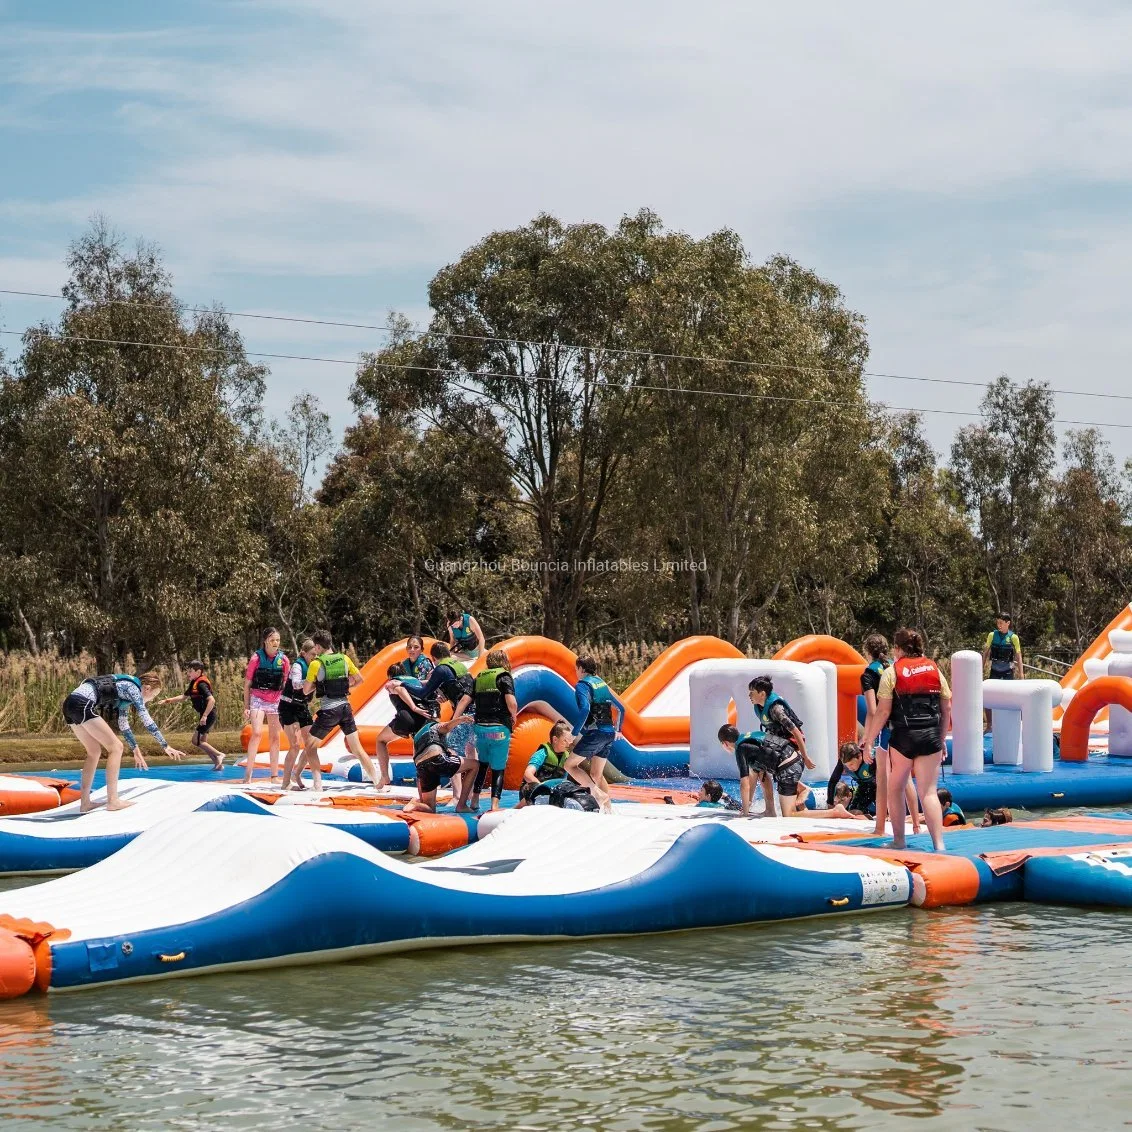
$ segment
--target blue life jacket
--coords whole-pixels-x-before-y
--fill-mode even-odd
[[[591,694],[591,705],[583,728],[609,731],[613,729],[613,713],[614,699],[612,691],[606,683],[596,675],[586,673],[579,682],[588,686]]]
[[[290,679],[285,684],[281,698],[290,703],[309,703],[313,697],[313,691],[308,695],[303,691],[301,686],[295,687]],[[299,654],[291,663],[293,668],[298,667],[303,682],[305,682],[309,668],[309,662]]]

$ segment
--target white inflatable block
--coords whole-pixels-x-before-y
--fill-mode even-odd
[[[830,744],[830,728],[827,720],[828,673],[817,665],[798,662],[751,659],[722,659],[699,662],[689,676],[690,722],[690,769],[693,775],[708,778],[734,778],[736,774],[735,758],[720,746],[717,734],[720,727],[728,721],[728,704],[733,700],[737,710],[737,727],[741,733],[757,730],[757,718],[749,699],[748,684],[758,675],[770,676],[774,683],[774,690],[786,700],[801,719],[810,757],[817,768],[807,776],[830,775],[835,755],[835,722],[834,727],[834,750]]]
[[[838,742],[838,717],[837,666],[829,661],[811,662],[811,666],[819,669],[824,673],[826,680],[826,748],[830,753],[830,760],[827,768],[811,752],[811,758],[817,765],[814,774],[821,774],[825,779],[829,777],[837,760]],[[806,747],[809,751],[809,741]]]
[[[1054,703],[1060,701],[1062,690],[1057,682],[1050,680],[1023,680],[1019,681],[985,680],[983,687],[984,705],[992,710],[994,761],[995,765],[1020,765],[1025,772],[1047,772],[1053,770],[1053,731],[1052,714]]]
[[[1119,654],[1132,654],[1132,631],[1119,629],[1110,631],[1108,635],[1109,643],[1114,653]]]
[[[980,774],[984,772],[983,707],[983,662],[980,652],[965,650],[953,654],[951,663],[952,717],[952,768],[955,773]]]
[[[1111,657],[1106,657],[1102,658],[1094,658],[1085,660],[1083,666],[1087,682],[1092,680],[1108,675]]]
[[[1132,755],[1132,713],[1118,704],[1110,704],[1109,709],[1109,735],[1108,750],[1111,755],[1128,757]],[[1109,667],[1109,675],[1116,676],[1132,677],[1132,655],[1122,652],[1112,657]]]

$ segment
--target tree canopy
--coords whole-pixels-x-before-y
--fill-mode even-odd
[[[26,331],[18,354],[0,364],[0,633],[7,644],[93,649],[108,665],[129,650],[147,664],[196,652],[243,650],[272,622],[291,646],[319,623],[365,650],[407,632],[439,631],[448,609],[473,608],[491,639],[537,631],[567,641],[663,639],[707,631],[760,651],[806,631],[853,637],[911,622],[940,650],[978,642],[997,608],[1008,607],[1027,640],[1079,651],[1127,599],[1132,576],[1131,482],[1095,429],[1069,433],[1058,452],[1050,388],[1001,376],[988,383],[979,422],[958,430],[946,464],[928,445],[916,414],[890,414],[869,398],[864,373],[869,347],[865,321],[832,283],[783,254],[756,264],[730,229],[694,239],[643,210],[611,228],[541,215],[522,227],[490,233],[435,275],[428,289],[430,319],[422,328],[393,313],[389,335],[359,359],[352,399],[357,418],[336,445],[314,376],[279,422],[261,411],[270,372],[251,362],[225,310],[187,311],[155,247],[127,242],[99,220],[71,246],[62,314]]]

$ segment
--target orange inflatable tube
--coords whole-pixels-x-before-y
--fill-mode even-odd
[[[1060,743],[1060,761],[1077,762],[1087,761],[1090,729],[1093,720],[1100,710],[1114,704],[1132,711],[1132,678],[1105,676],[1086,684],[1074,696],[1063,715]]]
[[[773,659],[803,662],[829,661],[837,665],[863,665],[867,663],[865,657],[849,644],[832,636],[821,634],[814,634],[798,638],[785,645],[774,655]]]

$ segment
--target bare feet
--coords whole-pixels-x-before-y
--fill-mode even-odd
[[[131,807],[136,803],[132,801],[120,799],[113,803],[107,803],[106,808],[109,811],[116,811]]]

